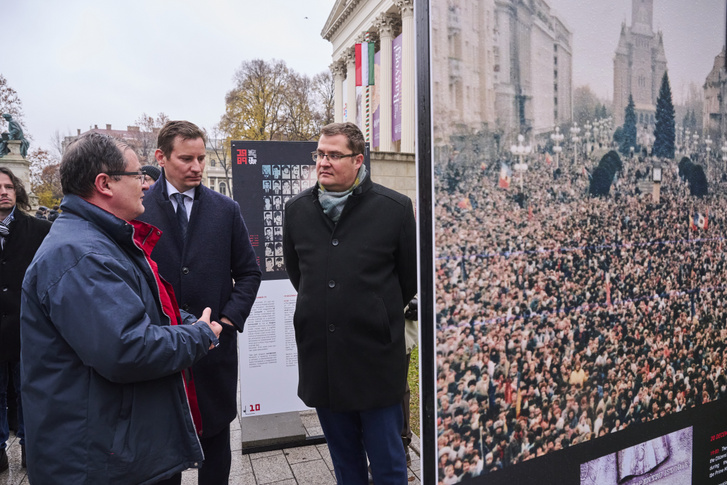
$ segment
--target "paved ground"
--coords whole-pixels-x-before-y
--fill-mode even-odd
[[[315,445],[251,454],[242,454],[240,423],[239,417],[231,425],[231,443],[233,448],[231,477],[229,483],[233,485],[320,485],[335,484],[335,479],[327,445]],[[24,469],[20,468],[20,448],[16,437],[11,433],[8,449],[10,469],[0,474],[0,485],[25,485],[29,483]],[[420,485],[419,439],[415,435],[410,452],[412,464],[409,470],[409,484]],[[308,435],[313,436],[322,434],[314,411],[302,413],[302,419]],[[183,485],[196,485],[196,470],[183,473]]]

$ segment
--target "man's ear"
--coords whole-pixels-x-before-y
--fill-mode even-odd
[[[113,196],[113,191],[110,186],[109,183],[111,179],[110,176],[104,173],[99,173],[96,177],[94,183],[95,190],[100,194],[109,197]]]
[[[354,158],[354,162],[356,170],[358,170],[363,163],[364,161],[364,156],[363,154],[359,154]]]
[[[164,154],[161,149],[156,149],[155,152],[155,158],[160,167],[164,167],[166,158],[165,160]]]

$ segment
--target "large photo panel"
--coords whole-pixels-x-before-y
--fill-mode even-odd
[[[425,483],[716,484],[727,481],[727,256],[724,250],[727,198],[727,72],[725,68],[725,2],[661,0],[429,0],[433,196],[434,426],[433,443],[436,479],[425,476]]]

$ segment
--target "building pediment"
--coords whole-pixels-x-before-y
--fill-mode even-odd
[[[348,17],[349,17],[361,0],[336,0],[336,1],[322,30],[321,35],[323,38],[330,41],[332,36]]]

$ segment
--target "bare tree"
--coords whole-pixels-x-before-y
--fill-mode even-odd
[[[208,149],[213,152],[217,161],[223,169],[225,174],[226,185],[230,193],[232,197],[231,159],[230,146],[232,138],[220,128],[220,123],[212,127],[211,132],[207,132],[208,144]]]
[[[250,61],[244,61],[234,76],[235,86],[226,96],[226,110],[220,122],[220,128],[234,139],[259,140],[267,140],[280,139],[283,131],[284,118],[281,112],[281,108],[285,100],[285,93],[289,76],[289,70],[283,61],[275,60],[268,62],[261,59],[257,59]]]
[[[318,129],[333,122],[335,117],[334,104],[335,84],[334,79],[330,71],[325,71],[313,76],[314,106],[315,116]]]
[[[6,78],[0,73],[0,114],[9,113],[13,118],[20,125],[26,133],[24,122],[24,115],[22,107],[22,102],[17,93],[9,84]],[[6,121],[0,117],[0,125],[4,130],[6,127]],[[29,138],[28,134],[24,133],[25,137]]]
[[[288,75],[287,87],[282,108],[282,113],[284,121],[283,131],[285,140],[307,141],[314,139],[318,133],[318,127],[316,121],[315,112],[313,111],[314,99],[313,83],[309,77],[292,72]]]
[[[157,165],[154,155],[157,145],[157,138],[158,132],[170,119],[164,112],[158,114],[156,118],[144,113],[135,121],[138,130],[134,130],[129,133],[130,141],[133,144],[142,165]]]

